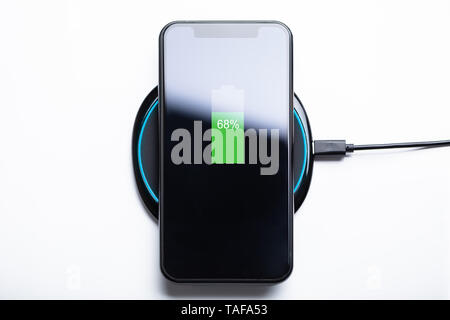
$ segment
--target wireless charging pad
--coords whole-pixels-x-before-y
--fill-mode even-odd
[[[155,87],[147,96],[143,102],[137,114],[133,129],[132,154],[135,177],[140,195],[145,205],[152,215],[157,219],[158,215],[159,162],[158,104],[158,87]],[[303,202],[307,194],[310,184],[312,173],[313,164],[312,153],[312,139],[310,125],[305,111],[298,97],[294,94],[294,135],[293,158],[294,190],[294,207],[296,212]]]

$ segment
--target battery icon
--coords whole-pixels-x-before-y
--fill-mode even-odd
[[[211,117],[211,126],[212,130],[211,139],[211,164],[243,164],[245,161],[245,147],[244,124],[244,90],[238,89],[232,85],[224,85],[217,89],[211,90],[211,104],[212,108]]]

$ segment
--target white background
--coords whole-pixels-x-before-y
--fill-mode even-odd
[[[363,152],[336,162],[316,162],[309,196],[295,218],[294,271],[286,282],[273,286],[205,285],[175,285],[164,280],[159,269],[158,226],[143,207],[136,190],[131,163],[131,134],[135,115],[142,100],[158,81],[158,32],[168,21],[180,19],[276,19],[287,23],[294,36],[294,88],[307,108],[315,139],[342,138],[355,143],[378,143],[450,138],[450,1],[220,1],[2,1],[0,5],[0,298],[340,298],[450,298],[450,148],[409,151]]]

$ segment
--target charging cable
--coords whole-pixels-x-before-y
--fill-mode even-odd
[[[450,140],[431,141],[417,142],[395,143],[383,144],[367,144],[363,145],[347,144],[345,140],[316,140],[313,142],[314,146],[314,156],[325,156],[329,155],[336,156],[344,156],[348,153],[351,153],[355,151],[370,150],[385,149],[408,148],[422,148],[439,147],[450,146]]]

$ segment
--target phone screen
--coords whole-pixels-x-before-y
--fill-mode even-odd
[[[293,100],[292,81],[292,39],[289,29],[279,22],[175,22],[165,27],[160,35],[160,102],[161,165],[160,204],[161,266],[166,277],[176,281],[279,281],[288,276],[292,267],[292,239],[293,189],[291,162]]]

